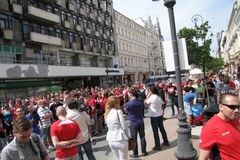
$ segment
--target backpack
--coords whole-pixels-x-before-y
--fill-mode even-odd
[[[30,138],[31,138],[38,148],[39,150],[41,159],[44,159],[40,146],[39,138],[37,134],[36,133],[32,133]],[[38,155],[37,151],[36,151],[32,145],[30,145],[34,153],[34,154]]]

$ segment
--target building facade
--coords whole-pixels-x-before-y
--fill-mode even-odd
[[[115,10],[114,11],[115,24],[116,42],[116,49],[118,53],[119,59],[119,66],[124,69],[123,83],[125,84],[144,83],[149,76],[154,75],[159,75],[163,74],[164,69],[165,69],[163,53],[161,51],[161,46],[159,37],[163,37],[158,34],[158,28],[152,24],[151,20],[145,21],[140,18],[136,18],[141,21],[140,22],[129,18],[126,16]]]
[[[94,85],[106,86],[112,83],[121,84],[122,82],[123,69],[119,68],[115,43],[114,31],[113,10],[112,0],[16,0],[1,0],[0,11],[0,83],[1,97],[10,98],[11,94],[17,96],[25,94],[37,94],[36,90],[43,86],[61,85],[66,88],[69,83],[75,83],[80,86],[96,86]]]
[[[240,0],[236,0],[233,6],[231,14],[228,25],[228,28],[226,32],[223,31],[223,32],[218,33],[217,40],[218,38],[218,56],[224,59],[224,66],[223,73],[224,71],[227,75],[228,74],[239,77],[240,73],[240,26]]]

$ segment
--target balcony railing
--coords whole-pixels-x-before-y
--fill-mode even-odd
[[[43,34],[34,32],[29,32],[31,33],[26,33],[24,34],[24,38],[25,42],[32,42],[36,43],[49,44],[60,46],[62,45],[62,41],[61,38],[56,37]]]
[[[44,10],[30,5],[29,5],[25,7],[24,6],[23,11],[24,15],[35,20],[43,21],[44,22],[56,24],[60,24],[61,20],[60,22],[60,16],[58,15]]]

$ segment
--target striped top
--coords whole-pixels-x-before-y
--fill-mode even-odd
[[[47,107],[39,107],[37,111],[37,112],[39,115],[40,119],[42,123],[43,128],[47,128],[51,126],[51,118],[45,119],[43,119],[43,116],[49,113],[51,113],[50,109]]]

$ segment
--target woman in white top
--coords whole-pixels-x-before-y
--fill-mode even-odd
[[[118,98],[115,96],[110,96],[106,104],[105,115],[105,121],[107,125],[108,129],[106,140],[107,140],[112,151],[114,155],[116,160],[128,160],[128,134],[128,128],[127,128],[123,114],[120,108]]]

